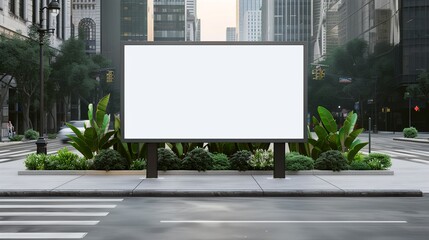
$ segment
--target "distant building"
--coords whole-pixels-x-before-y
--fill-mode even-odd
[[[238,27],[237,33],[238,37],[236,38],[240,41],[261,41],[262,37],[261,36],[261,23],[262,19],[261,18],[261,14],[262,0],[237,0],[237,29]]]
[[[71,10],[72,18],[71,16],[72,21],[71,36],[81,38],[85,43],[85,49],[88,54],[99,54],[101,51],[101,35],[100,4],[100,0],[95,0],[91,1],[73,1]]]
[[[154,0],[154,41],[186,41],[186,21],[185,4],[185,0]]]
[[[200,38],[198,38],[197,34],[200,33],[199,24],[199,19],[197,19],[197,14],[196,12],[197,8],[197,4],[196,0],[186,0],[185,13],[186,11],[186,41],[200,41]]]
[[[262,2],[262,41],[281,41],[298,42],[307,41],[311,40],[313,24],[312,21],[312,4],[313,0],[267,0]]]
[[[226,32],[226,41],[236,41],[236,28],[234,27],[227,27]]]

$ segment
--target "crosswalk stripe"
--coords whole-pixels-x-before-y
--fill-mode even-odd
[[[67,232],[53,232],[49,233],[0,233],[0,239],[80,239],[84,238],[87,234],[88,233],[82,232],[71,233]]]
[[[10,160],[12,159],[0,159],[0,162],[5,162]]]
[[[0,212],[0,217],[103,217],[108,215],[110,213],[106,212]]]
[[[0,154],[1,153],[9,152],[11,150],[0,150]]]
[[[27,152],[29,151],[22,153],[18,154],[10,155],[10,157],[18,157],[28,155],[32,153],[36,153],[32,151]]]
[[[118,205],[0,205],[0,209],[9,208],[17,208],[17,209],[21,208],[25,209],[44,208],[50,208],[48,209],[61,208],[114,208]]]
[[[83,199],[38,199],[33,199],[27,198],[23,199],[19,198],[16,198],[12,199],[0,199],[0,202],[120,202],[124,200],[122,199]]]
[[[98,221],[0,221],[0,226],[59,226],[57,225],[63,226],[67,225],[68,226],[89,226],[96,225],[100,222]]]
[[[15,151],[11,152],[14,154],[26,152],[31,152],[27,149],[25,150]]]

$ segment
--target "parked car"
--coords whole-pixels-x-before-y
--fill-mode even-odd
[[[57,137],[64,143],[66,143],[71,139],[67,136],[71,135],[74,136],[77,135],[72,131],[73,130],[66,125],[64,125],[59,131]],[[83,133],[85,129],[84,127],[85,125],[89,126],[89,120],[72,120],[74,121],[70,121],[69,123],[77,128]]]

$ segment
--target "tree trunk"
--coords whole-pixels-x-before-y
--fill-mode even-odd
[[[28,130],[30,127],[30,118],[29,114],[30,110],[30,103],[31,101],[29,97],[25,97],[27,98],[24,100],[22,105],[23,109],[23,122],[24,132]]]

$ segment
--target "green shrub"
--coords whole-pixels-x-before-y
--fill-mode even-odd
[[[350,170],[371,170],[371,167],[366,163],[362,161],[353,161],[350,165]]]
[[[253,169],[258,170],[268,170],[273,169],[274,163],[274,158],[272,150],[269,150],[257,149],[254,154],[250,157],[249,164]]]
[[[12,141],[22,141],[24,139],[24,135],[15,135],[9,138],[11,142]]]
[[[130,170],[142,170],[146,169],[146,160],[144,159],[137,159],[133,161],[130,166]]]
[[[172,170],[176,170],[180,169],[180,160],[174,152],[169,149],[161,148],[159,148],[158,151],[158,169],[163,171]]]
[[[28,171],[29,170],[44,170],[45,168],[46,163],[48,160],[49,156],[48,156],[44,154],[38,154],[34,153],[27,156],[25,161],[24,163]]]
[[[30,129],[26,131],[25,131],[24,135],[26,139],[31,140],[35,140],[39,138],[39,134],[38,132],[33,130],[34,129]]]
[[[298,154],[300,153],[295,152],[291,152],[286,154],[285,160],[286,170],[291,171],[311,170],[314,168],[314,161],[312,158],[305,156]]]
[[[235,170],[244,171],[248,170],[251,167],[249,163],[250,159],[252,155],[250,151],[244,150],[237,152],[231,156],[230,161],[231,169]]]
[[[52,155],[48,157],[45,165],[45,170],[86,170],[88,169],[88,165],[86,160],[71,152],[66,148],[62,148],[64,149],[59,150],[57,154],[56,155]]]
[[[211,170],[213,166],[213,160],[210,156],[208,152],[202,148],[196,148],[191,151],[187,153],[182,162],[182,168],[186,170],[195,170],[202,171]]]
[[[408,128],[404,128],[403,130],[403,133],[405,138],[416,138],[418,134],[418,132],[416,128],[412,127]]]
[[[57,138],[57,134],[55,133],[49,133],[48,135],[48,139],[56,139]]]
[[[210,155],[213,160],[213,170],[226,170],[230,169],[230,165],[229,161],[228,156],[222,153],[214,153],[216,154],[210,153]]]
[[[114,170],[123,170],[128,169],[127,163],[126,159],[121,156],[116,150],[110,149],[102,149],[94,158],[93,166],[95,170],[103,170],[107,171]]]
[[[391,160],[389,156],[385,154],[377,153],[372,153],[364,157],[363,162],[369,165],[372,170],[385,170],[392,166]]]
[[[334,150],[328,150],[330,151],[323,152],[320,156],[315,162],[314,168],[321,170],[331,170],[336,171],[347,170],[348,168],[347,160],[346,159],[340,151]]]

